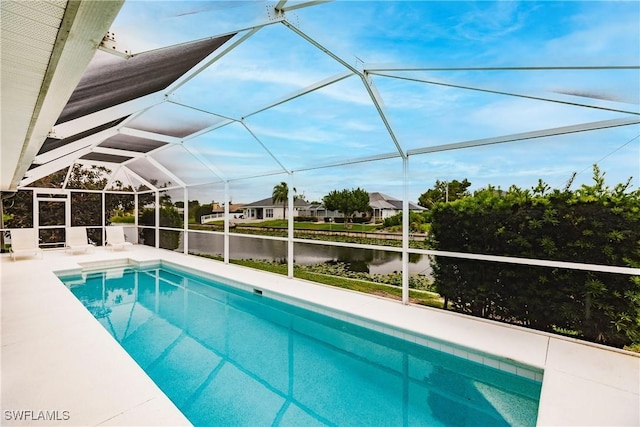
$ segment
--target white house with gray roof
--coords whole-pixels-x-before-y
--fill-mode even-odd
[[[287,219],[289,216],[287,202],[274,203],[273,199],[269,197],[243,206],[243,216],[245,220],[260,220],[285,219],[284,213]],[[294,209],[293,216],[305,215],[300,211],[304,211],[309,205],[309,203],[303,200],[297,199],[294,202]]]
[[[382,193],[374,192],[369,194],[369,203],[372,209],[373,221],[385,220],[384,219],[395,215],[402,212],[402,200],[397,199]],[[409,211],[421,212],[427,209],[414,203],[409,202]]]
[[[372,216],[372,221],[380,221],[402,212],[402,201],[382,193],[376,192],[368,193]],[[284,219],[282,203],[275,204],[270,197],[243,206],[243,216],[245,220],[257,220]],[[342,213],[338,211],[327,211],[322,204],[311,204],[303,200],[296,199],[294,205],[294,217],[300,216],[315,217],[321,220],[328,217],[331,218],[342,217]],[[422,212],[427,209],[409,201],[409,207],[410,211]],[[288,217],[288,209],[285,202],[286,217]],[[359,217],[362,213],[356,213]]]

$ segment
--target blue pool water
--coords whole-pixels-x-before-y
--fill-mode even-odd
[[[211,281],[166,265],[160,265],[152,268],[112,270],[61,278],[76,296],[156,383],[194,425],[301,426],[535,426],[541,383],[294,306],[260,295]]]

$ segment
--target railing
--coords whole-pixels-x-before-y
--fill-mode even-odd
[[[224,213],[211,213],[213,214],[209,214],[201,216],[201,224],[203,224],[211,222],[218,220],[224,219],[225,215]]]

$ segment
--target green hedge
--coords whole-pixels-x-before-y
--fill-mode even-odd
[[[349,222],[356,224],[363,224],[368,223],[371,221],[371,217],[354,217],[349,219]],[[345,218],[343,217],[335,217],[334,220],[335,223],[341,223],[339,224],[345,223]]]
[[[497,255],[640,268],[640,191],[629,192],[629,182],[610,188],[605,186],[602,173],[594,166],[594,184],[571,192],[568,188],[552,191],[542,182],[532,191],[512,187],[505,193],[491,188],[455,202],[436,205],[432,212],[431,246],[438,250]],[[548,331],[568,331],[585,339],[620,347],[640,340],[640,277],[618,274],[435,257],[433,263],[435,288],[457,311]]]

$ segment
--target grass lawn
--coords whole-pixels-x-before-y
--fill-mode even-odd
[[[345,228],[345,224],[329,223],[294,222],[294,230],[311,230],[334,231],[365,232],[374,232],[382,228],[382,224],[349,224],[350,228]],[[267,221],[238,224],[239,226],[258,229],[265,228],[275,228],[285,230],[289,229],[287,220],[271,220]],[[212,222],[205,224],[190,223],[189,228],[196,230],[210,230],[213,228],[220,228],[224,226],[223,220]]]
[[[345,224],[331,223],[294,222],[294,229],[299,230],[311,230],[334,231],[368,232],[377,231],[382,226],[379,224],[348,224],[349,228],[345,228]],[[262,222],[241,224],[244,227],[267,228],[277,228],[288,229],[288,220],[271,220]]]
[[[396,286],[388,285],[366,281],[340,277],[331,275],[295,270],[294,276],[301,279],[323,284],[384,297],[399,300],[402,298],[402,289]],[[409,290],[409,298],[411,303],[439,308],[443,308],[443,299],[436,293],[414,290]],[[286,264],[276,264],[251,260],[230,260],[231,263],[284,275],[288,272]]]

